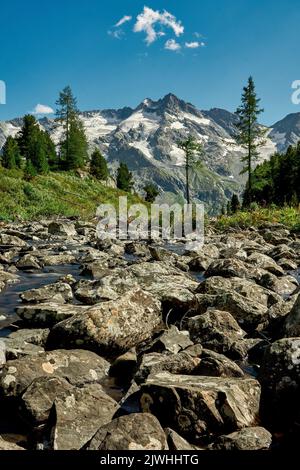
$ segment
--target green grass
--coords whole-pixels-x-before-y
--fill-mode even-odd
[[[237,213],[227,216],[221,216],[216,219],[214,224],[216,228],[223,230],[231,227],[244,229],[251,226],[258,227],[267,222],[276,223],[280,223],[292,230],[300,231],[300,208],[288,207],[278,208],[272,207],[274,208],[259,208],[249,211],[238,211]]]
[[[84,219],[88,220],[95,216],[96,209],[100,203],[110,203],[117,207],[119,196],[124,195],[128,196],[128,205],[142,201],[138,196],[125,193],[122,191],[112,188],[106,186],[100,182],[88,176],[81,178],[73,172],[60,172],[37,176],[30,181],[26,181],[23,177],[23,172],[19,170],[7,170],[0,167],[0,220],[9,221],[18,219],[27,220],[37,220],[43,217],[60,216],[79,216]]]

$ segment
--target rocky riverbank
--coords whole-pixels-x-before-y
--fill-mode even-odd
[[[300,238],[280,225],[267,224],[259,229],[239,230],[218,233],[211,229],[201,250],[190,252],[182,243],[169,247],[152,243],[125,241],[112,242],[97,240],[93,223],[67,219],[23,224],[2,225],[0,233],[0,449],[180,449],[266,449],[291,445],[299,438],[300,338],[300,296],[299,292]]]

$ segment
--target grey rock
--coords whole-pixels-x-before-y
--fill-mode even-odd
[[[270,448],[272,441],[272,437],[271,433],[264,428],[256,426],[258,427],[249,427],[227,435],[220,436],[210,447],[211,450],[222,450],[231,451],[244,450],[248,451],[261,450],[267,450]]]
[[[202,314],[188,319],[187,327],[194,342],[202,344],[204,347],[223,354],[228,353],[231,349],[233,343],[243,338],[246,334],[240,327],[235,319],[229,312],[210,309]]]
[[[32,305],[25,305],[17,308],[16,311],[18,315],[22,320],[25,324],[34,327],[51,327],[56,324],[64,320],[77,314],[84,313],[88,310],[88,306],[65,304],[55,303],[50,302],[48,303],[44,303]]]
[[[21,298],[23,302],[34,303],[39,303],[49,301],[57,303],[62,303],[69,302],[73,299],[73,295],[72,290],[69,284],[61,282],[50,284],[36,289],[32,289],[24,292],[20,294],[20,298]]]
[[[259,384],[255,379],[227,378],[198,376],[174,375],[164,372],[155,375],[149,376],[146,383],[142,385],[140,393],[140,402],[142,411],[152,413],[159,418],[162,425],[173,429],[185,438],[194,442],[202,437],[217,433],[220,434],[229,429],[233,431],[254,425],[256,422],[259,410],[260,390]]]
[[[67,346],[67,347],[78,346],[95,351],[105,356],[116,356],[125,352],[151,337],[155,330],[160,329],[162,324],[160,308],[160,303],[154,297],[140,289],[131,289],[123,297],[115,301],[103,302],[56,325],[51,331],[49,337],[49,344],[56,347]]]
[[[107,374],[109,367],[109,363],[104,359],[89,351],[81,350],[56,350],[37,355],[24,357],[13,361],[8,361],[4,366],[0,378],[0,390],[4,396],[11,397],[21,395],[34,379],[45,376],[48,377],[56,376],[67,379],[71,384],[80,386],[87,383],[100,382]]]
[[[145,450],[149,451],[158,450],[168,450],[167,440],[164,432],[159,422],[156,417],[148,413],[134,413],[129,415],[120,417],[101,427],[95,435],[87,447],[88,450],[111,450],[109,451],[120,450],[124,451],[131,450]]]

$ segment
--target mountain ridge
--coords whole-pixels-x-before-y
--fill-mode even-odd
[[[146,98],[134,108],[124,107],[119,109],[89,110],[80,113],[88,139],[90,152],[97,146],[106,157],[113,173],[121,160],[125,162],[134,174],[137,190],[141,190],[144,184],[152,180],[162,191],[183,199],[185,178],[184,171],[184,155],[176,143],[191,134],[204,145],[204,154],[201,159],[202,165],[193,174],[191,181],[193,198],[205,202],[212,212],[219,210],[233,192],[240,193],[245,183],[245,177],[240,175],[243,150],[237,143],[236,115],[224,109],[216,108],[202,110],[170,93],[155,101],[150,98]],[[294,113],[275,123],[273,127],[269,128],[265,146],[261,149],[259,162],[269,158],[274,152],[285,150],[287,146],[300,140],[300,113]],[[0,123],[0,149],[8,135],[16,135],[22,123],[22,117]],[[57,121],[44,116],[39,121],[41,127],[49,132],[55,143],[59,143],[62,133],[62,127]]]

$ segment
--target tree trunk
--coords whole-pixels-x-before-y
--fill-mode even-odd
[[[189,185],[189,165],[188,158],[187,156],[186,165],[186,199],[188,204],[190,204],[190,200]]]

